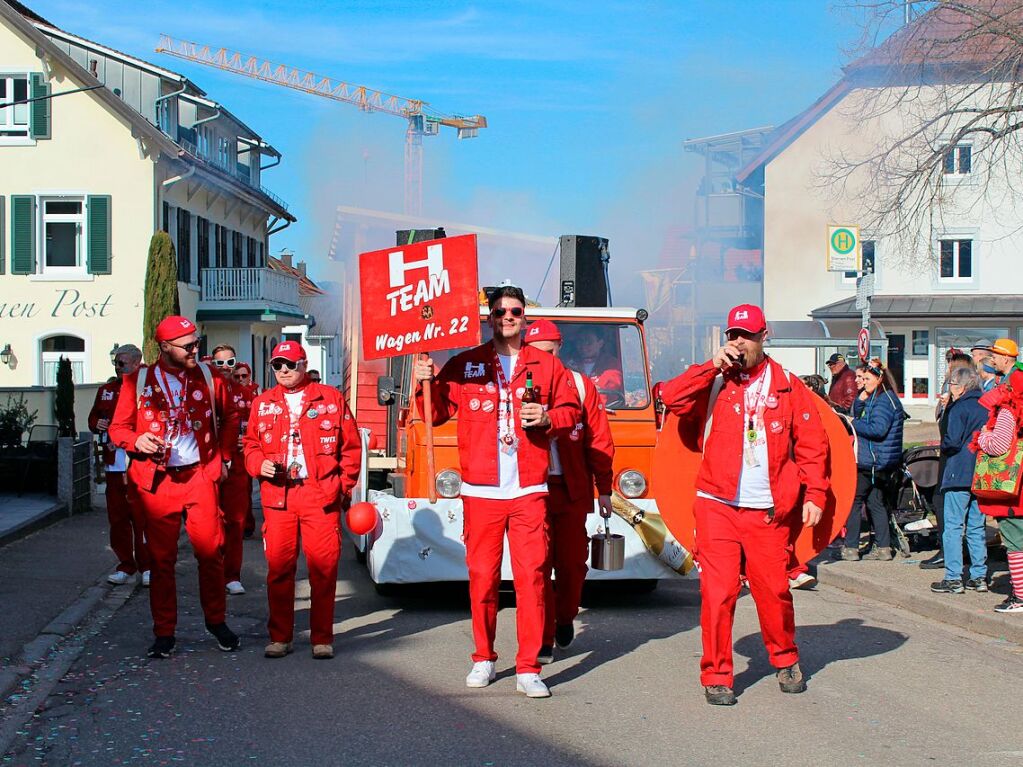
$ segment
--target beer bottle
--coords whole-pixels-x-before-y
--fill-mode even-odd
[[[539,389],[534,386],[532,372],[527,370],[524,390],[521,399],[521,404],[536,403],[540,403]],[[535,428],[535,426],[526,426],[523,423],[523,427],[528,429]]]
[[[668,529],[660,513],[653,511],[646,511],[631,503],[616,491],[612,496],[612,509],[620,517],[630,524],[651,554],[668,567],[682,575],[688,574],[694,565],[693,556],[681,543],[677,541]]]

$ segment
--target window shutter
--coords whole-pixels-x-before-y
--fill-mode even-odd
[[[90,274],[111,274],[111,197],[107,195],[90,195],[87,199],[88,233],[87,258],[87,269]]]
[[[0,275],[5,274],[5,239],[6,235],[5,222],[5,197],[0,194]]]
[[[48,97],[51,93],[51,87],[42,73],[31,73],[30,80],[29,96],[33,99],[39,99],[30,103],[30,134],[33,139],[51,139],[51,99],[41,97]]]
[[[36,213],[35,197],[28,195],[16,195],[11,197],[11,274],[29,274],[34,273],[36,260],[35,238],[36,227],[35,223]]]

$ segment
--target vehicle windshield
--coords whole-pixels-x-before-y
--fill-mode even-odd
[[[648,376],[639,329],[634,324],[574,321],[551,318],[562,333],[563,341],[560,358],[565,365],[589,377],[603,397],[606,407],[612,410],[646,409],[650,402]],[[442,367],[449,359],[464,350],[457,349],[434,352],[430,355],[438,367]],[[491,328],[485,323],[482,328],[482,339],[485,343],[491,339]]]

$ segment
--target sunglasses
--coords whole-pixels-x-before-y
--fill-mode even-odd
[[[503,318],[506,313],[510,313],[512,316],[517,318],[523,316],[524,312],[524,309],[520,307],[514,307],[510,308],[495,308],[491,310],[491,316],[497,319]]]
[[[235,379],[238,380],[242,381],[247,380],[250,378],[249,374],[245,373],[247,374],[239,374],[234,376]]]
[[[113,362],[113,366],[118,368],[122,367],[126,367],[129,363],[121,360],[116,360]]]
[[[213,364],[217,367],[235,367],[236,363],[236,357],[232,357],[225,360],[219,359],[214,359]]]
[[[184,344],[175,344],[171,342],[163,342],[170,346],[181,349],[189,353],[194,353],[199,347],[202,339],[198,339],[194,341]]]
[[[271,362],[271,367],[275,372],[279,372],[285,368],[292,371],[296,369],[299,363],[292,361],[279,359]]]
[[[734,329],[726,331],[726,339],[730,341],[734,341],[740,338],[744,338],[748,340],[757,340],[763,333],[752,333],[748,331]]]

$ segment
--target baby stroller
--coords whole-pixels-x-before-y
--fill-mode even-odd
[[[938,445],[923,445],[904,450],[902,464],[893,474],[888,505],[891,510],[893,540],[903,555],[908,557],[913,549],[920,550],[936,548],[931,538],[937,536],[937,527],[929,521],[934,515],[933,497],[940,479],[939,474],[940,449]]]

